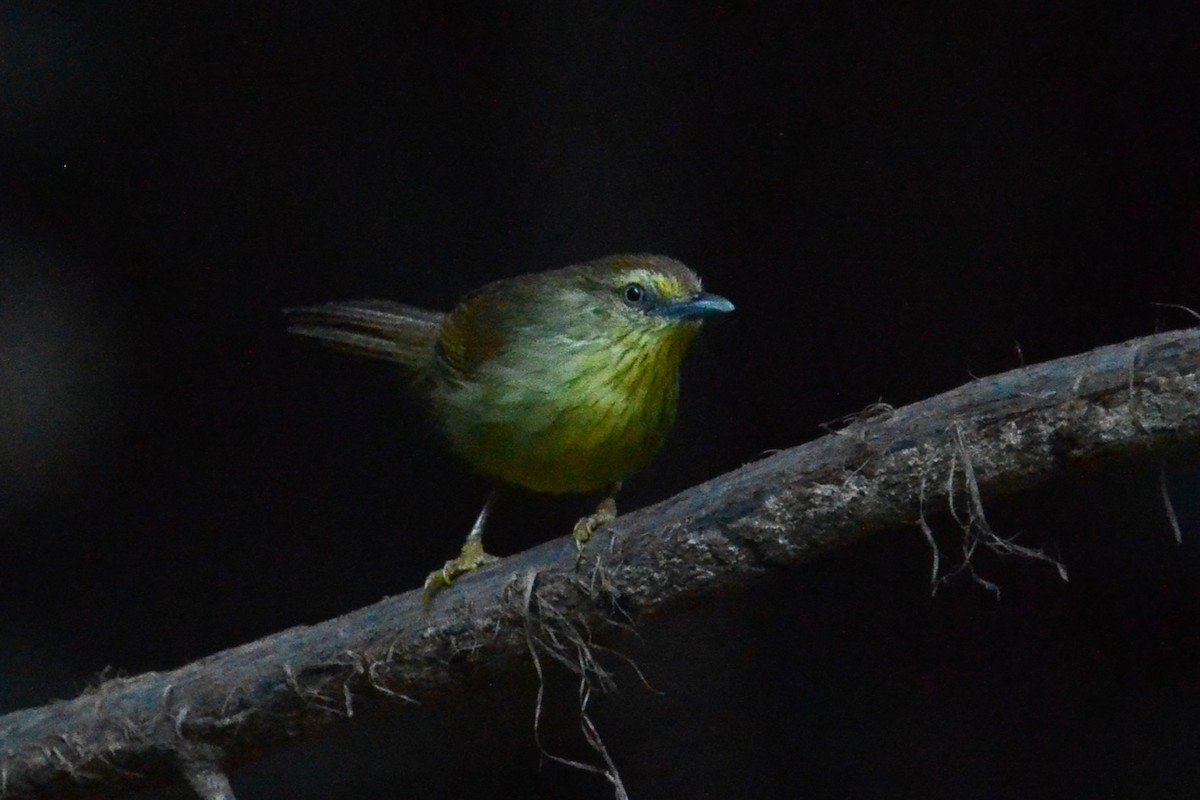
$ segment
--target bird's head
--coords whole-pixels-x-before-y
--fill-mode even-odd
[[[497,281],[468,296],[445,320],[437,350],[440,360],[460,376],[468,376],[487,365],[530,371],[542,370],[562,375],[618,376],[655,373],[672,376],[704,318],[734,310],[726,298],[704,292],[697,274],[681,263],[662,255],[614,255],[583,264]]]
[[[618,338],[635,337],[649,342],[663,338],[689,341],[704,319],[734,310],[733,304],[723,297],[703,291],[699,276],[682,263],[664,256],[636,254],[611,256],[558,271],[562,278],[560,297],[563,309],[583,316],[575,324],[599,324]]]

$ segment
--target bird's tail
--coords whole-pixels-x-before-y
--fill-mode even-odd
[[[357,355],[395,362],[419,372],[431,363],[434,346],[444,314],[386,300],[362,300],[358,301],[333,302],[315,306],[289,308],[284,310],[289,333],[316,338],[334,347]]]

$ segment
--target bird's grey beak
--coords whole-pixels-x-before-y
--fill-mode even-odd
[[[652,314],[673,319],[703,319],[719,314],[733,311],[735,307],[729,300],[718,295],[703,292],[686,299],[665,304],[654,308]]]

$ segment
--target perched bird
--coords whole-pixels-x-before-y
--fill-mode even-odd
[[[441,313],[383,300],[339,302],[284,310],[289,332],[319,339],[350,352],[401,364],[452,450],[476,470],[499,484],[513,484],[543,493],[604,493],[596,512],[578,521],[573,532],[581,551],[593,531],[616,517],[615,495],[624,478],[650,461],[675,418],[680,363],[704,319],[735,308],[723,297],[703,292],[698,276],[681,262],[659,255],[615,255],[587,263],[500,280],[467,295],[450,313]],[[460,575],[495,559],[483,550],[482,531],[496,492],[493,488],[459,555],[431,574],[425,584],[425,601]]]

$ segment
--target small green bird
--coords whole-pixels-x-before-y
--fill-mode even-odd
[[[681,263],[662,255],[616,255],[570,267],[498,280],[466,296],[450,313],[441,313],[383,300],[339,302],[285,310],[289,332],[319,339],[354,353],[402,364],[452,450],[476,470],[500,484],[513,484],[543,493],[605,493],[596,512],[578,521],[573,533],[581,550],[593,531],[616,517],[615,495],[624,479],[651,459],[674,420],[680,364],[703,319],[735,308],[726,298],[703,292],[698,275]],[[460,575],[495,559],[483,550],[482,531],[496,492],[492,491],[458,556],[426,579],[425,599]]]

